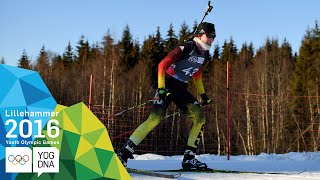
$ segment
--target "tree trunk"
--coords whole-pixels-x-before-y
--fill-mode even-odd
[[[221,155],[221,146],[220,131],[218,117],[218,108],[216,103],[215,105],[215,117],[217,136],[217,148],[218,154],[216,155]]]
[[[252,143],[253,139],[252,134],[251,117],[250,115],[249,98],[249,81],[248,81],[246,89],[245,99],[246,115],[246,120],[247,124],[246,122],[247,129],[246,133],[247,137],[247,141],[248,153],[249,155],[253,155],[253,141]]]
[[[112,56],[110,57],[111,59],[111,66],[110,77],[110,81],[109,98],[109,103],[108,108],[109,106],[108,110],[109,108],[108,116],[110,116],[114,114],[115,98],[115,93],[114,95],[115,90],[114,75],[114,66],[115,62],[114,47],[112,47]],[[111,126],[110,125],[110,120],[107,120],[108,124],[107,122],[107,127]]]

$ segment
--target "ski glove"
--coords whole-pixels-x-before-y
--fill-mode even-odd
[[[208,98],[208,96],[204,93],[200,95],[201,96],[202,104],[203,105],[207,105],[212,103],[213,101],[213,100]]]
[[[167,89],[163,88],[158,88],[157,92],[158,94],[159,99],[164,100],[171,94]]]

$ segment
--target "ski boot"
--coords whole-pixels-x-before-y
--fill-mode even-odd
[[[127,167],[127,163],[128,159],[134,159],[133,155],[132,155],[134,151],[134,148],[137,146],[130,140],[128,140],[128,141],[120,150],[117,154],[118,157],[121,162],[124,166],[125,167]]]
[[[195,154],[196,155],[192,150],[188,150],[188,148],[184,153],[184,157],[182,163],[182,168],[185,170],[203,170],[207,169],[207,165],[206,164],[201,162],[195,158]]]

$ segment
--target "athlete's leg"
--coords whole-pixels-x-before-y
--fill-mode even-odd
[[[201,162],[195,158],[196,153],[195,153],[202,134],[202,130],[203,126],[205,123],[205,118],[200,105],[199,104],[196,98],[187,90],[187,86],[186,84],[182,84],[178,82],[176,82],[171,84],[175,85],[174,86],[170,92],[172,92],[173,96],[173,100],[178,107],[185,113],[187,113],[187,114],[189,118],[192,122],[192,127],[189,136],[188,140],[187,149],[185,150],[184,157],[182,163],[182,167],[185,169],[202,169],[207,167],[207,165],[206,164]]]
[[[161,104],[157,104],[157,102],[156,101],[153,105],[151,112],[147,120],[138,127],[129,138],[136,146],[146,137],[148,133],[152,130],[161,122],[161,118],[163,115],[166,109],[166,107]]]
[[[130,137],[126,144],[120,150],[118,154],[118,156],[120,160],[123,164],[125,167],[127,164],[127,160],[129,159],[133,159],[133,155],[134,149],[147,135],[150,131],[154,129],[160,122],[162,117],[171,101],[172,101],[170,96],[165,100],[155,100],[152,107],[151,112],[147,120],[138,127],[133,133]],[[157,93],[156,96],[154,97],[157,97]]]
[[[187,104],[188,109],[187,111],[189,119],[192,121],[192,127],[189,135],[188,142],[188,146],[197,149],[198,145],[202,135],[203,127],[206,121],[203,113],[201,108],[199,104]]]

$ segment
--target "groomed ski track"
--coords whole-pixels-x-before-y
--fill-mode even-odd
[[[298,179],[320,179],[320,152],[313,152],[309,153],[301,153],[275,154],[262,154],[255,156],[231,156],[231,160],[227,160],[226,156],[219,156],[206,154],[197,156],[199,160],[207,163],[210,168],[217,169],[243,171],[272,172],[283,173],[285,174],[272,174],[230,173],[214,173],[192,172],[182,172],[178,180],[191,180],[195,179],[199,180],[214,179],[235,179],[239,180],[265,179],[269,180],[274,179],[281,179],[285,180]],[[176,169],[180,169],[180,164],[183,156],[163,156],[152,154],[145,154],[143,155],[135,155],[135,160],[129,160],[128,167],[144,170],[157,170]],[[165,179],[163,178],[153,177],[135,174],[130,174],[134,180],[147,179]]]

